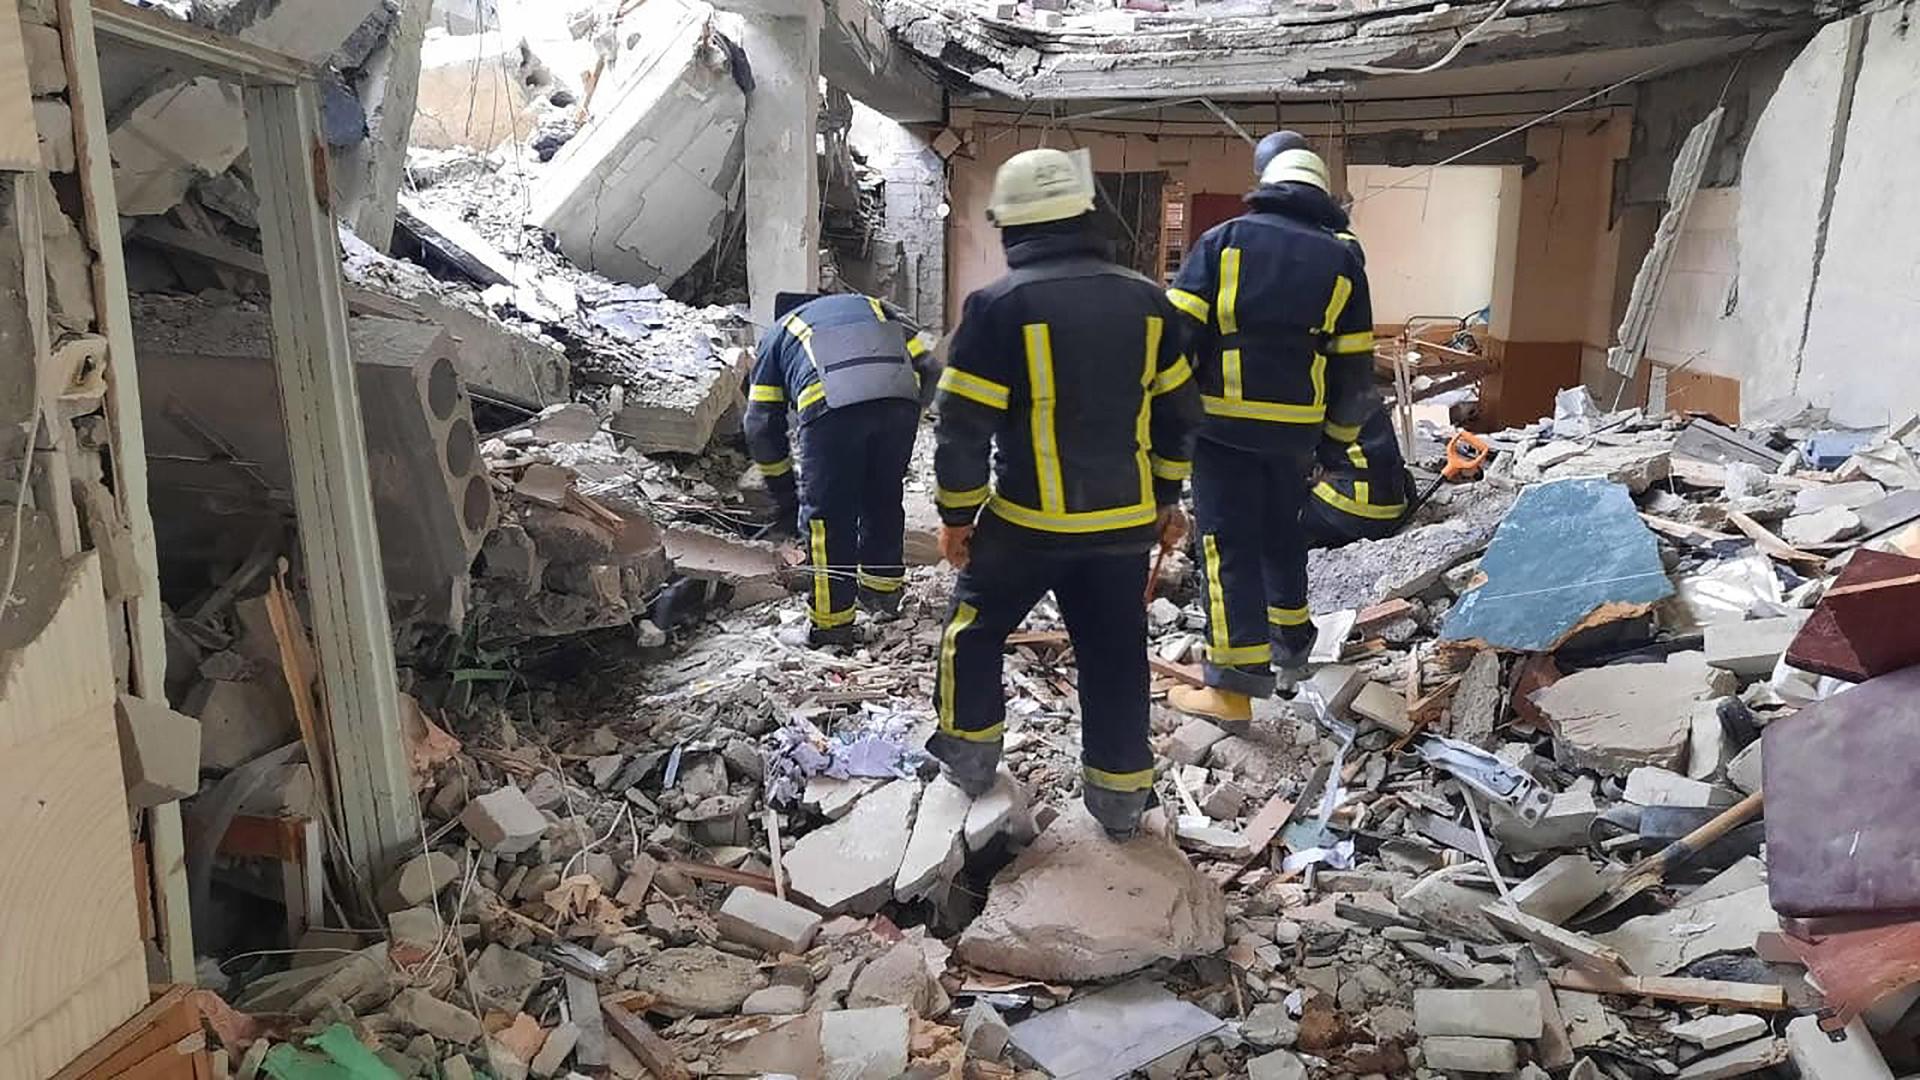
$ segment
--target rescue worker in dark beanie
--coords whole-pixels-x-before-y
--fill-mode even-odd
[[[1300,517],[1307,549],[1342,546],[1360,539],[1381,539],[1396,533],[1406,515],[1411,483],[1392,425],[1385,408],[1375,408],[1363,423],[1357,441],[1343,444],[1324,438],[1316,453],[1321,470],[1319,481],[1314,485]]]
[[[1288,690],[1303,673],[1315,636],[1307,604],[1306,545],[1300,522],[1315,450],[1323,437],[1340,447],[1353,443],[1370,408],[1373,315],[1359,246],[1329,227],[1344,217],[1332,200],[1326,164],[1310,150],[1295,146],[1275,153],[1259,173],[1259,184],[1246,198],[1247,212],[1206,232],[1195,244],[1167,296],[1181,311],[1206,417],[1195,451],[1194,497],[1208,616],[1206,688],[1177,687],[1168,700],[1179,710],[1241,725],[1251,719],[1251,698],[1272,695],[1278,668]]]
[[[1179,504],[1199,415],[1198,395],[1174,325],[1178,316],[1155,283],[1114,263],[1091,223],[1095,184],[1085,154],[1043,148],[1015,154],[996,175],[988,216],[1000,227],[1010,273],[968,297],[938,387],[935,461],[942,553],[960,571],[938,653],[935,699],[939,727],[927,747],[963,791],[983,795],[994,782],[1004,734],[1003,647],[1008,635],[1049,590],[1058,601],[1079,664],[1084,796],[1089,811],[1116,840],[1131,837],[1151,799],[1154,757],[1149,742],[1149,681],[1144,593],[1151,547],[1177,545],[1186,528]]]
[[[780,521],[795,522],[812,567],[809,642],[817,646],[854,642],[856,603],[883,615],[899,610],[904,582],[904,482],[918,428],[925,346],[874,299],[857,293],[829,295],[780,293],[775,300],[775,325],[759,341],[744,420],[748,449],[779,507]],[[800,444],[798,484],[790,449],[788,412],[793,411]]]

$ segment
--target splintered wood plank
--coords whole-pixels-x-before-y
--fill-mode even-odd
[[[1609,976],[1577,968],[1567,968],[1549,972],[1550,982],[1557,988],[1604,995],[1635,996],[1678,1002],[1715,1005],[1735,1010],[1754,1009],[1776,1011],[1787,1009],[1785,990],[1780,985],[1746,983],[1670,976]]]
[[[126,830],[127,814],[114,712],[115,692],[98,560],[90,553],[69,563],[57,606],[43,631],[3,662],[0,672],[0,868],[0,1037],[0,1077],[48,1076],[141,1009],[147,1002],[146,972]],[[16,607],[9,618],[32,618],[32,613]]]

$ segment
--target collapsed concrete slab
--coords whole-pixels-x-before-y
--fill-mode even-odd
[[[745,122],[745,97],[732,71],[727,50],[712,27],[706,6],[674,0],[644,5],[626,27],[628,40],[643,43],[605,76],[593,117],[556,157],[534,194],[533,221],[551,233],[572,261],[609,277],[638,284],[669,284],[690,269],[715,243],[742,165],[741,132]]]
[[[209,514],[167,514],[168,527],[198,532],[168,537],[180,550],[221,549],[237,529],[249,538],[262,527],[239,524],[246,518],[278,521],[291,507],[291,467],[272,354],[272,335],[268,311],[238,303],[215,304],[195,298],[142,294],[134,304],[134,334],[141,352],[140,374],[153,500],[189,499],[209,508]],[[470,568],[497,511],[479,451],[466,389],[456,367],[454,342],[435,325],[381,318],[353,317],[349,325],[389,602],[397,621],[459,627],[467,610]]]
[[[894,781],[862,799],[844,819],[808,834],[795,844],[786,859],[791,891],[828,914],[844,912],[873,913],[893,896],[894,883],[910,839],[915,808],[920,796],[920,784],[912,781]]]
[[[985,908],[960,937],[956,953],[965,963],[1022,977],[1081,981],[1118,976],[1160,960],[1208,954],[1224,946],[1225,902],[1218,885],[1198,872],[1168,838],[1146,832],[1127,843],[1115,843],[1081,806],[1064,813],[992,881]]]

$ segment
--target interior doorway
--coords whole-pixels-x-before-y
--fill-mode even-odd
[[[1168,179],[1165,171],[1145,172],[1096,172],[1098,194],[1094,216],[1095,226],[1113,245],[1116,262],[1156,280],[1160,279],[1162,195]]]

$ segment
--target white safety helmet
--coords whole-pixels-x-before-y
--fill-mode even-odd
[[[1069,152],[1051,148],[1038,148],[1017,153],[1001,166],[996,174],[987,211],[989,221],[1001,228],[1065,220],[1094,210],[1095,188],[1090,156],[1086,148]]]
[[[1282,151],[1269,162],[1259,176],[1260,184],[1275,184],[1285,182],[1298,182],[1308,184],[1325,192],[1331,192],[1330,174],[1327,165],[1319,155],[1307,148],[1296,148]]]

